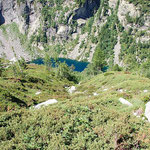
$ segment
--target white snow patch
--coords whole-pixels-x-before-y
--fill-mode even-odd
[[[41,92],[39,91],[34,94],[37,95],[41,94]]]
[[[133,104],[132,104],[128,101],[123,98],[119,98],[119,101],[123,104],[130,106],[133,106]]]
[[[145,115],[149,122],[150,122],[150,102],[149,102],[146,104]]]
[[[149,91],[147,90],[142,91],[145,93],[146,93]]]
[[[75,86],[71,86],[68,90],[68,91],[71,95],[76,89],[76,87]]]
[[[51,99],[45,102],[43,102],[34,106],[33,108],[38,109],[39,109],[44,106],[49,106],[47,105],[53,104],[59,102],[55,99]]]

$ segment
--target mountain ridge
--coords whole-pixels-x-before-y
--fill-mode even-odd
[[[91,62],[96,49],[100,44],[100,49],[104,52],[106,56],[106,60],[110,66],[114,64],[114,59],[115,57],[113,49],[114,49],[118,41],[118,35],[120,35],[120,49],[119,60],[123,62],[117,64],[123,67],[132,66],[134,64],[128,64],[128,59],[132,58],[137,64],[144,63],[147,59],[143,59],[146,51],[149,55],[150,41],[150,34],[149,30],[150,20],[149,22],[150,14],[148,8],[149,5],[147,0],[144,5],[140,0],[136,3],[131,0],[119,0],[117,1],[113,0],[105,1],[107,0],[95,1],[87,0],[82,2],[76,1],[61,0],[60,2],[55,1],[22,0],[18,1],[14,1],[10,0],[6,1],[1,1],[1,13],[5,20],[5,23],[2,25],[1,30],[10,24],[15,23],[18,28],[20,33],[24,35],[27,44],[17,43],[17,45],[21,45],[22,49],[27,49],[30,56],[35,58],[44,55],[47,53],[52,56],[56,55],[67,58],[79,60],[85,60]],[[0,54],[5,53],[3,41],[1,39]],[[13,46],[13,45],[8,48],[10,52]],[[11,37],[11,34],[5,29],[8,33]],[[3,34],[0,35],[4,38],[5,38]]]

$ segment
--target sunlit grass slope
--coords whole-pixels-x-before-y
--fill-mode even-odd
[[[66,91],[64,86],[72,84],[69,81],[64,79],[62,80],[57,77],[56,76],[54,72],[49,72],[45,70],[45,66],[32,65],[28,65],[28,68],[24,71],[25,77],[17,76],[19,77],[14,76],[14,75],[11,69],[8,69],[5,73],[5,77],[0,78],[0,111],[4,111],[9,110],[25,107],[27,108],[35,104],[54,98],[58,98],[62,100],[67,98],[69,96],[67,92]],[[36,95],[37,92],[40,92],[40,95]]]
[[[21,109],[18,111],[5,112],[0,117],[0,149],[18,149],[22,150],[27,149],[40,150],[44,149],[53,150],[61,149],[62,150],[99,150],[103,149],[110,150],[108,149],[125,150],[150,149],[150,124],[141,118],[138,118],[133,115],[133,111],[139,109],[137,108],[145,109],[144,98],[150,95],[150,80],[133,74],[121,72],[111,72],[99,75],[91,79],[82,81],[80,85],[77,85],[77,91],[62,101],[58,98],[58,103],[56,104],[45,107],[38,110],[30,109]],[[124,98],[132,103],[134,107],[129,107],[122,104],[117,100],[121,97]],[[144,94],[144,90],[148,90],[148,92]],[[94,96],[93,93],[97,93],[97,96]]]

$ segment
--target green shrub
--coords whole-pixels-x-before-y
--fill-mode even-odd
[[[18,60],[20,66],[23,70],[26,69],[27,69],[27,64],[24,58],[22,56],[21,59]]]
[[[114,73],[112,72],[108,72],[104,73],[104,76],[114,75]]]
[[[105,56],[104,52],[100,47],[100,45],[97,45],[96,49],[95,47],[95,52],[92,60],[94,67],[96,70],[100,70],[101,71],[103,67],[107,64],[105,60],[106,57]]]
[[[63,63],[59,63],[59,64],[56,71],[56,76],[61,79],[66,79],[70,81],[72,81],[76,83],[78,82],[77,78],[73,72],[73,70],[72,69],[68,67],[68,66],[65,62]]]
[[[123,69],[117,64],[113,66],[112,70],[115,71],[122,71]]]
[[[44,61],[45,67],[46,65],[46,70],[50,71],[52,66],[51,57],[47,54],[45,54]]]
[[[5,70],[4,61],[1,57],[0,59],[0,77],[1,77]]]
[[[144,103],[150,102],[150,94],[149,96],[146,96],[141,100],[144,101]]]

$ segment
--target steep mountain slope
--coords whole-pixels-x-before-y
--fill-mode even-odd
[[[59,0],[61,1],[53,0],[50,1],[46,0],[43,1],[39,0],[3,0],[0,5],[1,19],[1,27],[5,28],[5,26],[15,23],[21,33],[25,35],[27,43],[27,45],[22,47],[28,50],[28,54],[32,53],[32,56],[43,56],[45,52],[52,56],[57,55],[61,57],[68,57],[72,59],[92,61],[93,55],[97,47],[103,51],[104,51],[108,65],[118,64],[128,69],[132,68],[148,61],[148,57],[150,52],[150,34],[149,30],[150,24],[149,0],[143,1],[139,0],[135,2],[131,0],[100,0],[91,0],[79,1]],[[6,46],[1,46],[0,53],[5,52]],[[11,52],[12,43],[11,46],[6,49]],[[9,30],[7,34],[11,35]],[[3,34],[1,34],[2,38],[4,40]],[[20,42],[21,47],[24,45]],[[13,45],[20,45],[18,43]],[[2,39],[1,43],[3,43]]]

